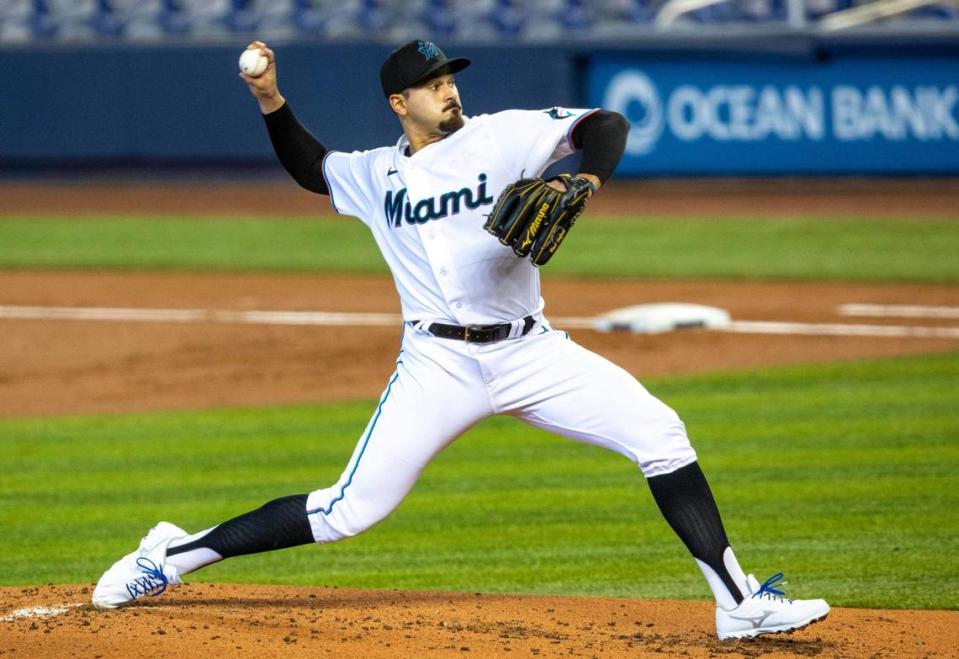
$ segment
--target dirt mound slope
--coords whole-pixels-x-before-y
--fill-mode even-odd
[[[954,655],[959,612],[834,609],[826,620],[790,635],[765,636],[751,641],[720,642],[715,636],[712,604],[704,601],[648,601],[605,598],[547,597],[395,591],[370,591],[317,587],[291,587],[199,584],[185,586],[126,609],[101,613],[89,606],[90,586],[49,586],[0,589],[0,654],[13,657],[116,656],[182,657],[209,656],[447,657],[532,656],[624,657],[678,655],[693,657],[725,656],[933,657]]]

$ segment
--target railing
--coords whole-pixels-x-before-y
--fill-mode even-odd
[[[856,27],[888,18],[902,15],[920,8],[937,6],[942,3],[936,0],[877,0],[873,2],[827,15],[820,21],[820,27],[825,30],[842,30]],[[959,6],[959,2],[953,0],[952,4]]]

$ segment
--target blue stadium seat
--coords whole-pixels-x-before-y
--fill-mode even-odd
[[[295,0],[293,8],[293,24],[300,30],[306,33],[314,32],[320,29],[325,23],[328,17],[323,7],[319,6],[311,0]]]
[[[455,0],[428,0],[421,12],[421,19],[427,31],[433,38],[440,39],[458,36],[461,31],[461,24],[465,14],[457,9]]]
[[[941,2],[934,5],[919,8],[908,13],[907,17],[911,20],[955,20],[959,19],[959,6],[949,3]]]
[[[852,0],[806,0],[805,5],[807,18],[812,21],[820,19],[826,15],[851,8],[853,4]]]
[[[247,10],[252,13],[258,33],[265,37],[286,34],[291,36],[296,32],[293,23],[294,4],[293,0],[250,0]]]
[[[78,0],[74,3],[67,0],[34,0],[34,12],[30,21],[33,34],[37,37],[43,39],[51,38],[64,39],[81,39],[93,31],[93,22],[97,12],[96,0]]]
[[[270,36],[370,39],[397,42],[425,33],[439,40],[481,40],[516,39],[545,43],[562,40],[565,35],[621,39],[637,34],[637,30],[652,29],[656,16],[667,0],[0,0],[0,43],[30,41],[81,41],[107,37],[128,40],[160,40],[172,35],[208,39],[228,39],[235,34]],[[693,27],[696,23],[714,25],[784,23],[788,17],[788,0],[725,0],[682,16],[680,21]],[[947,0],[888,19],[887,23],[946,21],[959,21],[959,7]],[[803,0],[807,18],[813,23],[832,13],[857,6],[870,0]]]
[[[182,5],[182,0],[162,0],[162,6],[158,18],[159,23],[163,31],[170,35],[181,35],[189,32],[189,19]]]
[[[234,8],[234,0],[164,0],[164,8],[160,15],[160,21],[167,33],[173,35],[187,35],[208,38],[222,37],[229,33],[230,29],[229,21]]]
[[[522,0],[499,0],[491,16],[491,22],[497,35],[504,37],[518,37],[526,30],[529,20],[529,15]]]
[[[655,0],[627,0],[611,17],[612,20],[635,24],[652,23],[662,3]]]
[[[309,36],[342,37],[363,37],[365,29],[360,23],[360,16],[369,8],[365,6],[365,0],[294,0],[293,13],[293,23],[301,35]]]
[[[560,11],[559,21],[563,29],[569,32],[581,32],[589,29],[595,23],[596,17],[589,3],[583,0],[567,0],[565,7]]]
[[[366,33],[375,35],[382,32],[390,26],[392,14],[390,5],[392,4],[386,0],[363,0],[360,10],[357,16],[357,23]]]
[[[778,22],[783,22],[787,20],[787,7],[784,0],[734,0],[734,7],[738,20],[755,23]]]
[[[33,0],[7,0],[4,4],[0,5],[0,43],[17,43],[28,42],[33,39],[32,21],[34,10]]]
[[[259,14],[253,0],[230,0],[230,5],[228,10],[223,17],[224,24],[233,32],[249,33],[255,31],[259,24]]]

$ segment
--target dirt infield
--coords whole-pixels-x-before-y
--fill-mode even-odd
[[[300,326],[0,319],[0,417],[23,416],[364,399],[376,399],[392,370],[400,339],[400,327],[306,327]],[[300,310],[398,313],[398,303],[391,281],[383,277],[323,277],[315,276],[0,272],[0,305],[246,310]],[[959,306],[959,290],[951,286],[787,283],[662,282],[549,280],[543,285],[549,317],[587,316],[638,303],[676,301],[713,305],[728,309],[736,320],[943,325],[946,321],[906,319],[850,319],[837,316],[836,307],[844,303],[914,304]],[[573,339],[615,361],[640,377],[878,356],[953,351],[959,349],[959,339],[900,337],[757,335],[694,330],[659,335],[603,334],[587,330],[572,330]]]
[[[188,585],[132,608],[100,613],[89,605],[90,587],[0,588],[0,656],[49,658],[142,656],[147,657],[504,657],[528,656],[623,657],[670,656],[705,657],[946,657],[954,655],[959,612],[834,609],[825,621],[790,635],[765,636],[751,641],[718,641],[714,632],[712,604],[701,602],[512,596],[395,591],[364,591],[328,588],[213,585]]]
[[[956,656],[959,612],[836,609],[825,622],[793,635],[722,644],[715,638],[711,603],[650,601],[224,585],[189,585],[129,609],[105,614],[89,607],[90,585],[0,588],[0,657],[237,656],[441,657],[446,656],[740,656],[915,657]],[[399,327],[309,327],[215,323],[133,322],[0,319],[0,417],[13,417],[367,399],[378,396],[391,371],[400,340]],[[156,309],[287,310],[399,313],[392,281],[383,277],[42,272],[0,272],[0,306],[113,307]],[[855,303],[959,306],[959,291],[954,286],[791,283],[588,281],[549,279],[544,285],[548,317],[587,316],[638,303],[679,301],[721,306],[739,320],[946,326],[959,323],[932,319],[848,319],[836,315],[839,304]],[[598,197],[591,212],[713,216],[748,214],[937,217],[954,216],[959,204],[959,185],[949,182],[794,184],[786,181],[773,188],[750,184],[665,182],[623,186]],[[696,330],[657,335],[606,334],[573,329],[573,339],[615,361],[640,377],[958,350],[959,338],[941,338],[742,334]],[[316,197],[287,185],[149,186],[132,184],[2,185],[0,214],[174,213],[311,216],[328,212]]]

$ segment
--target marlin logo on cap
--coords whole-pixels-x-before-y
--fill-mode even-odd
[[[429,41],[419,41],[417,50],[421,54],[428,60],[438,57],[440,53],[438,47],[433,43]]]

